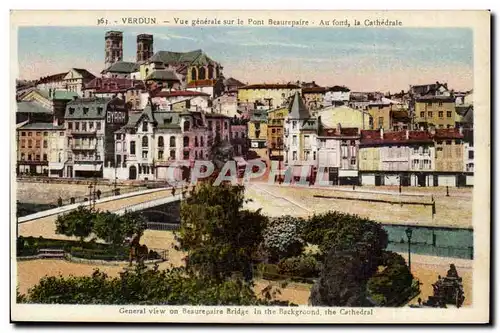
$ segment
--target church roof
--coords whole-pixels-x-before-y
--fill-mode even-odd
[[[102,72],[104,73],[108,72],[125,73],[131,73],[139,71],[139,66],[137,63],[133,62],[118,61],[107,68]]]
[[[298,119],[307,119],[311,117],[309,111],[305,105],[301,96],[299,92],[296,92],[294,96],[292,101],[289,106],[289,118]]]
[[[155,70],[146,77],[146,80],[151,80],[170,81],[179,81],[178,77],[177,77],[173,71],[169,70]]]
[[[159,62],[172,65],[176,64],[187,63],[195,65],[205,65],[214,62],[200,49],[192,51],[186,52],[158,51],[147,61],[149,62]]]

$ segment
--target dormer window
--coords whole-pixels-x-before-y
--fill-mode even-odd
[[[148,128],[148,124],[146,121],[142,123],[142,130],[143,132],[147,132]]]
[[[83,109],[83,113],[84,115],[88,114],[89,108],[88,107],[84,107]]]
[[[69,110],[69,114],[72,115],[74,114],[75,109],[72,107],[70,107]]]
[[[97,107],[97,114],[100,115],[102,114],[103,110],[103,108],[101,107]]]

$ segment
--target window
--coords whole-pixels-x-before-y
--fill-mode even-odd
[[[26,136],[26,132],[21,132],[21,136]]]
[[[184,124],[183,127],[184,131],[189,131],[190,129],[190,122],[186,120],[185,122],[184,120]]]
[[[314,150],[313,155],[313,160],[316,160],[316,153]]]
[[[297,152],[295,151],[293,151],[292,157],[293,155],[292,160],[296,161],[297,159]]]
[[[274,128],[270,131],[274,134],[276,133],[276,130]]]
[[[30,138],[28,141],[28,148],[32,148],[32,141]]]
[[[428,102],[427,104],[428,106],[432,106],[432,102]]]
[[[184,147],[188,147],[189,145],[189,137],[185,136],[184,135],[183,141],[183,145]]]
[[[21,140],[21,148],[25,148],[25,140],[23,140],[25,139]]]
[[[228,123],[226,120],[224,123],[224,129],[227,130],[228,128]]]
[[[41,136],[41,132],[37,131],[39,132],[36,132],[36,136]]]
[[[72,122],[68,122],[67,126],[68,124],[68,129],[71,130],[72,130],[73,126],[73,123]]]
[[[310,139],[309,135],[305,135],[304,138],[306,148],[307,147],[310,145]]]
[[[296,129],[297,125],[297,123],[298,122],[294,121],[292,123],[292,129]]]
[[[147,132],[148,130],[148,124],[147,122],[143,122],[142,125],[142,130],[143,132]]]
[[[158,141],[158,147],[162,147],[163,149],[164,145],[164,140],[163,136],[159,136]]]
[[[208,120],[208,128],[211,132],[213,129],[213,127],[211,119],[209,122]]]
[[[198,138],[199,137],[195,136],[195,147],[198,147]]]
[[[189,158],[189,151],[184,151],[183,154],[183,158],[184,160],[188,160]]]
[[[92,121],[90,122],[89,123],[89,130],[93,130],[94,124],[94,122]]]
[[[350,163],[352,166],[356,165],[356,158],[355,157],[351,157]]]
[[[100,115],[102,114],[103,110],[103,108],[101,107],[97,107],[97,114]]]
[[[28,154],[28,161],[32,161],[32,155],[30,154]]]
[[[425,112],[420,112],[420,117],[423,118],[425,117]]]
[[[75,109],[72,107],[70,107],[69,110],[69,114],[72,115],[74,114]]]
[[[44,136],[48,136],[48,132],[44,132],[43,135]]]
[[[451,111],[447,111],[447,117],[450,118],[452,117],[452,112]]]
[[[441,106],[444,104],[441,102],[439,102],[438,105]]]
[[[40,155],[38,154],[36,154],[35,159],[35,161],[40,161]]]
[[[25,153],[21,153],[21,160],[25,160]]]
[[[171,136],[170,138],[170,142],[169,146],[172,147],[176,147],[176,143],[175,136]]]
[[[474,151],[470,150],[468,152],[468,158],[470,159],[474,159]]]
[[[292,143],[293,145],[297,145],[297,136],[295,135],[293,135],[292,139]]]
[[[148,151],[142,151],[142,157],[143,159],[147,159],[148,157]]]
[[[320,147],[325,148],[326,146],[326,139],[321,139],[320,142]]]
[[[64,136],[64,132],[62,130],[60,133],[59,131],[59,136]]]
[[[48,148],[48,141],[47,140],[43,140],[43,148]]]
[[[88,107],[84,107],[83,109],[83,113],[84,115],[88,114],[89,108]]]
[[[200,146],[203,147],[204,147],[204,138],[202,135],[200,138]]]
[[[86,122],[82,122],[82,131],[87,131],[87,123]]]
[[[176,159],[175,150],[170,150],[170,159],[174,160]]]
[[[121,163],[121,155],[117,155],[116,158],[116,164],[117,166],[121,165],[122,161]]]
[[[444,114],[444,112],[443,111],[439,111],[438,113],[438,117],[441,118],[443,118]]]
[[[379,129],[380,128],[382,128],[384,123],[384,119],[383,117],[379,117],[378,120]]]
[[[158,151],[158,159],[162,160],[163,158],[163,154],[164,154],[163,150],[159,150],[161,151]]]
[[[79,131],[80,127],[80,123],[79,122],[75,122],[75,130],[78,131]]]
[[[148,140],[147,136],[143,136],[142,141],[142,146],[143,148],[147,148],[148,146]]]
[[[96,122],[96,130],[101,130],[101,122]]]
[[[446,145],[451,145],[452,143],[452,141],[451,140],[447,140],[446,143]]]
[[[43,154],[43,161],[47,161],[47,154]]]
[[[130,144],[130,153],[131,155],[135,155],[136,146],[135,141],[131,141]]]
[[[428,112],[428,117],[433,117],[433,112],[431,111]]]
[[[40,140],[36,140],[36,146],[34,147],[39,148],[40,148]]]
[[[310,153],[309,151],[305,151],[304,154],[304,158],[307,162],[308,159],[309,161]]]

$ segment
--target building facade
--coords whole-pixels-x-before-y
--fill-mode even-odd
[[[414,123],[419,128],[434,128],[438,129],[455,128],[455,101],[453,97],[449,96],[438,96],[428,95],[420,97],[415,100],[415,106]]]
[[[288,108],[277,108],[279,109],[269,110],[267,114],[267,141],[268,155],[270,160],[275,160],[284,161],[284,123],[285,119],[288,115]]]

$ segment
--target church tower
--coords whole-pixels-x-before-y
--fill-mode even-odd
[[[105,35],[105,68],[107,68],[113,64],[119,61],[123,61],[123,33],[119,31],[108,31]]]
[[[141,34],[137,36],[137,59],[136,57],[137,62],[140,62],[148,60],[149,58],[153,56],[153,35],[147,34]]]

